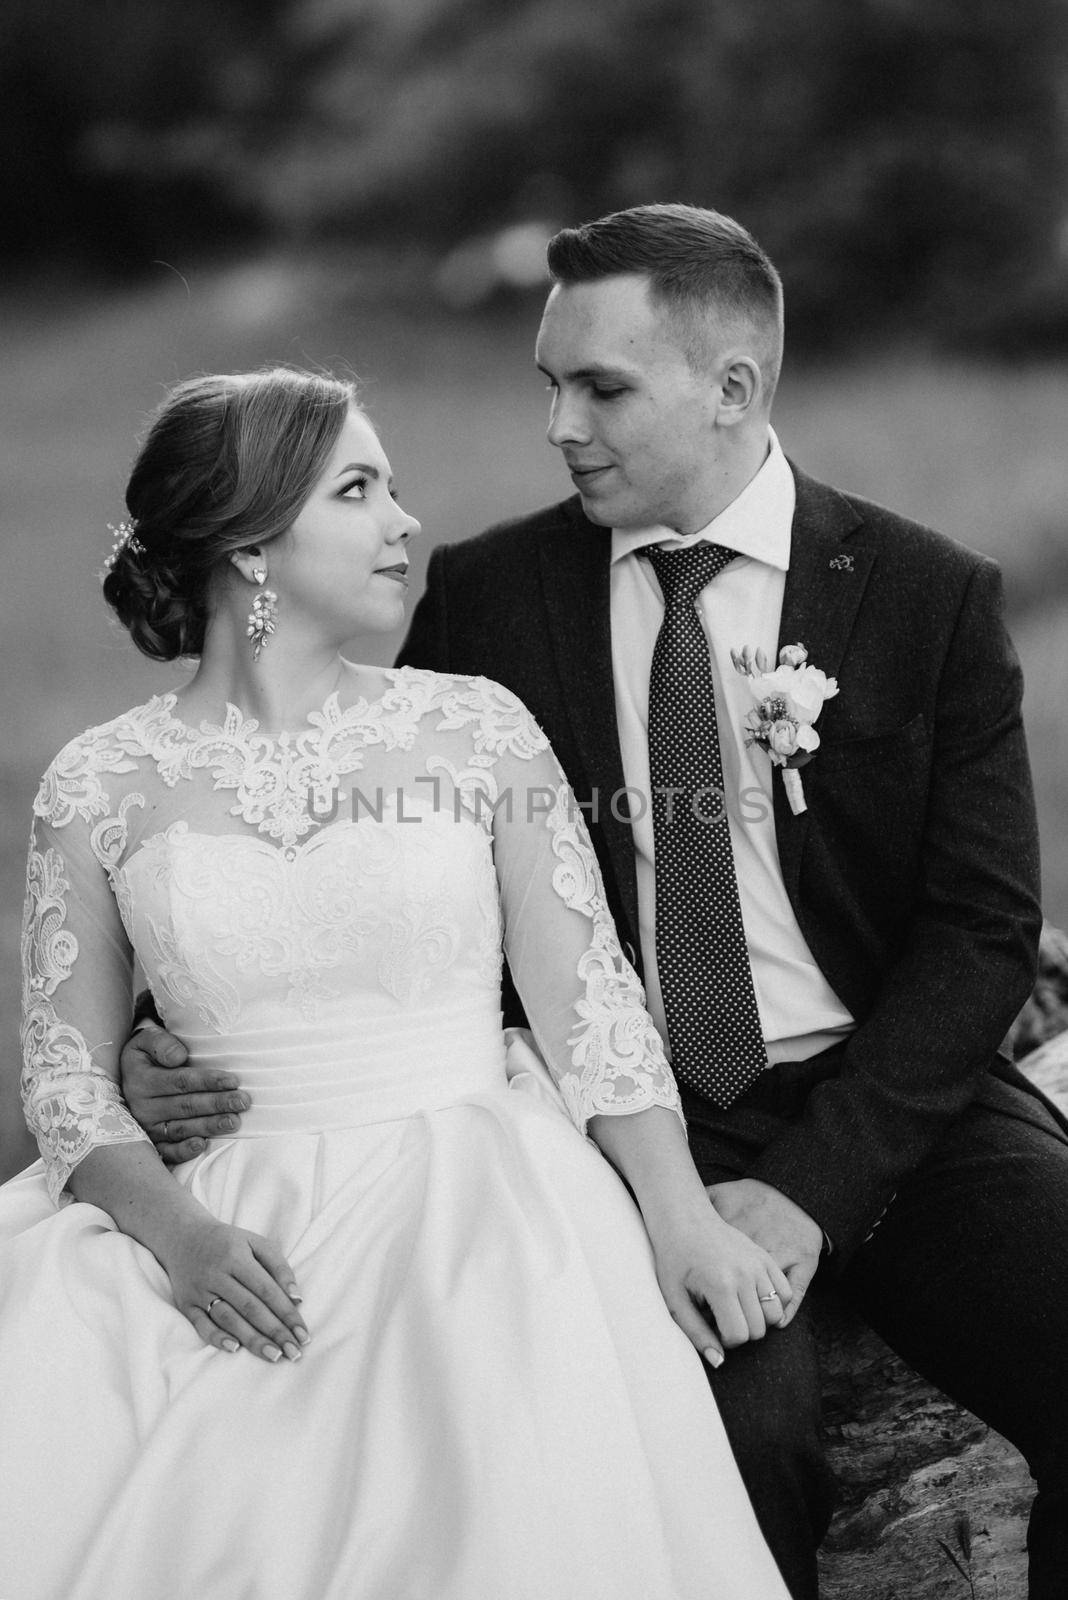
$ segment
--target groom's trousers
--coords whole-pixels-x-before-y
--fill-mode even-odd
[[[764,1532],[796,1600],[813,1600],[818,1593],[815,1551],[830,1521],[835,1491],[821,1442],[819,1370],[810,1310],[827,1280],[909,1365],[1012,1442],[1026,1459],[1037,1485],[1028,1534],[1030,1600],[1063,1600],[1068,1593],[1068,1123],[1040,1097],[1001,1081],[995,1094],[981,1093],[944,1134],[932,1154],[902,1182],[882,1221],[847,1262],[825,1258],[804,1306],[788,1329],[727,1352],[725,1364],[711,1379],[723,1420]],[[745,1176],[753,1157],[783,1124],[798,1118],[813,1084],[838,1070],[840,1049],[808,1061],[774,1066],[726,1113],[684,1088],[683,1095],[693,1153],[706,1184]]]

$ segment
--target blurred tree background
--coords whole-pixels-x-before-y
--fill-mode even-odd
[[[268,238],[302,246],[346,242],[432,256],[512,221],[570,222],[659,195],[707,203],[742,216],[778,262],[788,286],[792,341],[811,350],[918,332],[962,348],[1065,342],[1066,7],[1058,0],[748,0],[366,0],[8,0],[0,26],[0,122],[9,156],[0,175],[5,226],[0,247],[11,262],[77,258],[109,272],[138,273],[146,260],[199,246],[221,251]]]
[[[1061,705],[1068,674],[1068,454],[1068,4],[1057,0],[572,0],[8,0],[0,14],[0,303],[8,349],[0,371],[0,425],[10,457],[0,484],[0,639],[8,714],[0,770],[0,1026],[11,1067],[2,1076],[0,1177],[21,1155],[14,1110],[17,912],[34,780],[62,740],[177,678],[142,661],[108,623],[93,588],[138,428],[166,384],[190,372],[284,360],[357,368],[428,547],[569,492],[543,436],[543,394],[530,360],[550,231],[616,207],[662,198],[709,204],[739,216],[771,252],[786,280],[789,352],[776,420],[787,448],[807,469],[931,523],[1001,560],[1028,686],[1027,715],[1039,795],[1048,915],[1068,924],[1068,728]],[[357,641],[364,659],[389,660],[398,640]]]

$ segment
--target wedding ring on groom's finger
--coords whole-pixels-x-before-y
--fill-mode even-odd
[[[212,1309],[216,1303],[222,1303],[222,1297],[216,1296],[209,1300],[206,1310],[206,1315],[211,1316]]]
[[[767,1303],[779,1300],[779,1296],[778,1293],[773,1291],[771,1293],[758,1296],[758,1300],[762,1303]]]
[[[166,1120],[159,1125],[159,1136],[160,1142],[169,1142],[168,1132],[169,1122]]]

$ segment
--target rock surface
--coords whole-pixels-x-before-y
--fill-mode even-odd
[[[1068,934],[1046,923],[1041,934],[1037,980],[1031,996],[1018,1017],[1010,1035],[1014,1055],[1017,1062],[1068,1029]]]
[[[919,1378],[842,1305],[827,1301],[820,1315],[820,1339],[825,1372],[825,1416],[832,1462],[839,1477],[841,1502],[821,1555],[821,1600],[1026,1600],[1026,1523],[1033,1490],[1024,1460],[1003,1439]],[[1047,1095],[1068,1110],[1068,938],[1049,927],[1044,931],[1039,982],[1012,1035],[1020,1066]]]

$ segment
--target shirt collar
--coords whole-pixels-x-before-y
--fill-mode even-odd
[[[769,428],[769,451],[760,469],[736,498],[704,528],[690,535],[681,536],[664,526],[612,531],[611,560],[613,564],[652,543],[666,543],[678,548],[685,548],[702,541],[720,544],[785,572],[789,569],[792,524],[796,501],[796,484],[791,470],[774,431]]]

